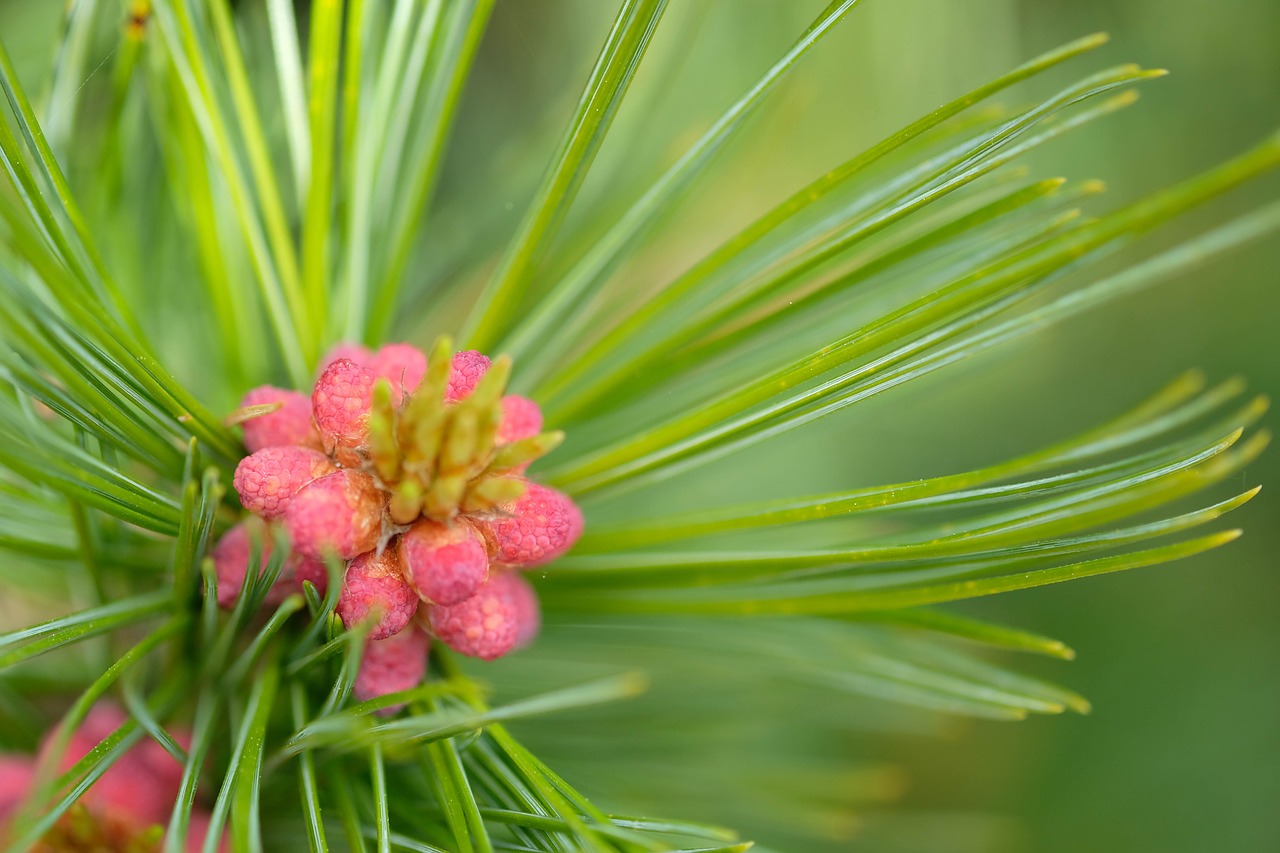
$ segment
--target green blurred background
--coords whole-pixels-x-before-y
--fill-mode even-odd
[[[1092,716],[1035,718],[1023,723],[956,722],[936,738],[888,736],[873,746],[877,757],[906,765],[902,795],[897,805],[857,816],[860,830],[848,849],[876,851],[1264,851],[1280,849],[1280,453],[1273,448],[1238,485],[1264,484],[1262,495],[1233,518],[1248,534],[1229,548],[1173,565],[1008,596],[966,608],[1066,640],[1080,652],[1076,663],[1016,662],[1084,693],[1096,706]],[[1171,69],[1173,75],[1146,87],[1139,105],[1038,151],[1030,162],[1035,175],[1105,179],[1112,202],[1119,203],[1215,164],[1280,126],[1280,2],[1259,0],[867,0],[793,77],[686,206],[679,233],[656,244],[655,271],[678,270],[692,252],[777,197],[918,115],[1043,50],[1092,31],[1109,30],[1114,40],[1088,67],[1127,60]],[[1238,373],[1273,398],[1280,394],[1280,245],[1274,239],[1220,263],[874,401],[807,436],[815,463],[795,475],[815,488],[943,473],[1000,458],[1071,433],[1125,408],[1190,366],[1219,379]],[[600,0],[500,0],[471,88],[442,190],[441,208],[466,213],[435,235],[441,257],[459,243],[490,249],[504,239],[578,91],[615,6]],[[641,188],[783,50],[821,4],[796,0],[675,0],[650,55],[664,72],[641,76],[614,133],[628,144],[605,146],[597,170],[623,202]],[[0,35],[33,80],[51,55],[58,5],[34,0],[0,0]],[[1280,182],[1255,183],[1199,216],[1204,224],[1276,195]],[[585,187],[583,201],[609,209],[604,180]],[[1173,243],[1194,224],[1187,221],[1148,241],[1152,247]],[[592,221],[570,223],[590,234]]]
[[[939,739],[900,736],[873,746],[877,758],[908,763],[903,798],[884,812],[863,813],[850,849],[933,851],[1265,851],[1280,845],[1280,588],[1275,555],[1280,544],[1280,454],[1271,452],[1240,482],[1270,487],[1235,519],[1249,534],[1229,549],[1175,565],[988,600],[968,609],[1063,638],[1080,652],[1075,664],[1014,661],[1078,689],[1096,704],[1091,717],[1036,718],[1021,724],[957,723]],[[751,126],[687,205],[678,232],[661,238],[652,265],[659,272],[679,269],[690,254],[798,185],[926,111],[1033,55],[1091,31],[1108,30],[1114,41],[1084,66],[1132,61],[1173,71],[1147,87],[1137,106],[1035,152],[1033,174],[1105,179],[1111,203],[1122,203],[1221,161],[1280,126],[1280,4],[1255,0],[867,0],[783,88],[766,118]],[[907,479],[979,464],[1061,437],[1119,411],[1191,366],[1219,379],[1238,373],[1274,398],[1280,394],[1280,246],[1273,240],[1219,264],[858,407],[858,411],[807,432],[809,462],[767,484],[769,492]],[[649,59],[671,71],[637,79],[631,111],[621,114],[614,136],[634,142],[604,149],[598,169],[613,186],[643,186],[780,52],[822,4],[773,0],[674,3]],[[518,160],[530,143],[547,151],[592,57],[573,48],[601,40],[613,3],[501,3],[461,130],[476,161]],[[1197,214],[1202,225],[1277,195],[1274,177]],[[1168,246],[1195,228],[1193,218],[1146,242]],[[511,172],[496,170],[492,195],[501,198]],[[462,180],[446,188],[446,198],[466,195]],[[740,467],[759,471],[766,451]],[[524,195],[506,190],[517,214]],[[474,181],[475,167],[456,171]]]

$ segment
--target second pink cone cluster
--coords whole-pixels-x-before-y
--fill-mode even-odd
[[[183,766],[154,740],[144,740],[127,751],[89,787],[78,802],[100,826],[91,847],[74,846],[74,850],[139,849],[159,848],[159,844],[130,843],[144,837],[149,828],[167,824],[180,792],[183,773]],[[115,705],[99,705],[93,709],[71,736],[54,770],[59,773],[67,771],[128,719]],[[4,826],[31,791],[36,779],[37,758],[0,754],[0,836]],[[191,815],[185,849],[189,851],[201,851],[210,823],[209,814],[198,807]],[[184,730],[176,730],[170,733],[181,747],[190,749],[190,734]],[[53,736],[47,736],[41,748],[41,760],[46,760],[53,744]],[[58,836],[67,816],[52,833]],[[49,839],[39,850],[49,849]],[[217,848],[224,851],[228,846],[224,843]],[[110,849],[98,845],[112,843]]]

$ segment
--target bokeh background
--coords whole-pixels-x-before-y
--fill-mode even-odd
[[[1078,689],[1095,704],[1091,716],[1038,717],[1022,723],[952,722],[930,737],[888,735],[859,747],[902,766],[894,803],[862,810],[845,849],[876,851],[1268,851],[1280,843],[1280,465],[1275,448],[1245,473],[1239,486],[1263,483],[1262,495],[1233,518],[1248,534],[1228,548],[1173,565],[1006,596],[963,608],[1064,639],[1080,653],[1074,663],[1019,661],[1021,667]],[[785,193],[918,115],[1034,55],[1090,31],[1110,31],[1113,43],[1058,78],[1122,60],[1171,69],[1172,75],[1145,87],[1139,105],[1038,150],[1028,163],[1036,175],[1104,179],[1116,204],[1213,165],[1280,127],[1280,2],[1260,0],[867,0],[787,83],[685,206],[678,230],[649,254],[654,273],[681,268],[688,256]],[[1061,437],[1119,411],[1191,366],[1217,379],[1242,373],[1254,388],[1280,398],[1280,243],[1273,239],[1192,274],[870,402],[805,436],[811,463],[791,470],[814,489],[943,473],[982,464]],[[598,0],[500,0],[471,86],[441,193],[441,208],[458,212],[427,239],[423,262],[445,269],[492,250],[509,233],[603,37],[615,4]],[[642,71],[614,133],[627,144],[605,146],[597,169],[620,206],[646,184],[779,54],[822,4],[805,0],[675,0],[651,51],[655,71]],[[60,3],[0,0],[0,35],[30,79],[38,80],[52,53]],[[1203,225],[1276,196],[1280,181],[1262,180],[1196,216]],[[585,208],[609,211],[603,179],[585,186]],[[1146,245],[1171,245],[1193,228],[1194,218],[1166,230]],[[600,225],[582,217],[569,231],[587,235]],[[448,324],[448,303],[431,323]]]

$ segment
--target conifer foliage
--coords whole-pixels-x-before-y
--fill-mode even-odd
[[[1009,165],[1052,139],[1128,106],[1156,70],[1088,65],[1105,36],[1077,39],[955,97],[837,166],[641,288],[626,269],[703,189],[702,178],[813,49],[858,12],[859,0],[834,0],[647,184],[580,194],[655,40],[685,30],[690,10],[662,0],[622,0],[554,146],[522,145],[542,173],[512,232],[438,200],[456,120],[496,0],[132,0],[128,3],[70,2],[44,93],[32,94],[0,47],[0,619],[0,839],[7,849],[550,851],[745,850],[751,843],[714,822],[747,823],[774,844],[823,850],[841,814],[886,797],[894,783],[841,753],[855,739],[904,722],[943,713],[1005,719],[1089,708],[1082,696],[1006,668],[1007,651],[1071,658],[1065,643],[938,605],[1176,560],[1226,544],[1240,534],[1216,522],[1257,493],[1230,487],[1268,441],[1255,426],[1267,406],[1240,382],[1187,373],[1112,420],[981,467],[901,482],[798,495],[727,489],[713,465],[816,421],[1211,260],[1280,226],[1280,203],[1267,205],[1157,252],[1141,236],[1280,164],[1280,134],[1142,200],[1081,216],[1099,186],[1026,176]],[[1084,65],[1077,82],[1033,99],[1019,83]],[[671,819],[631,816],[656,804],[709,809]],[[461,225],[482,239],[432,242]]]

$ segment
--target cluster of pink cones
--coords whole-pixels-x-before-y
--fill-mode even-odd
[[[263,565],[270,556],[271,528],[278,525],[288,533],[293,550],[267,600],[277,602],[309,581],[323,592],[327,586],[326,560],[346,563],[337,612],[347,627],[366,626],[368,641],[355,692],[362,700],[410,688],[423,679],[430,635],[462,654],[492,660],[530,642],[540,629],[537,596],[519,571],[547,563],[567,551],[582,532],[582,514],[567,495],[524,478],[529,462],[558,445],[561,435],[542,432],[541,414],[533,400],[504,393],[511,364],[471,351],[454,353],[448,340],[440,340],[428,355],[406,344],[390,344],[375,352],[344,344],[331,353],[309,398],[297,391],[264,386],[248,392],[239,413],[249,454],[237,467],[233,484],[251,517],[225,534],[213,551],[220,605],[230,607],[240,593],[257,540]]]
[[[153,853],[161,848],[161,837],[180,792],[183,770],[179,762],[155,741],[147,739],[125,752],[83,795],[34,848],[35,853],[62,851],[126,851],[130,853]],[[4,841],[5,826],[35,787],[38,763],[50,761],[53,738],[49,735],[42,746],[38,757],[0,755],[0,841]],[[72,734],[58,763],[50,768],[55,774],[68,770],[128,719],[122,711],[113,705],[100,705],[90,712],[83,724]],[[191,815],[185,846],[188,851],[201,851],[210,824],[210,814],[198,808]],[[182,748],[190,748],[190,735],[183,730],[170,733]]]

